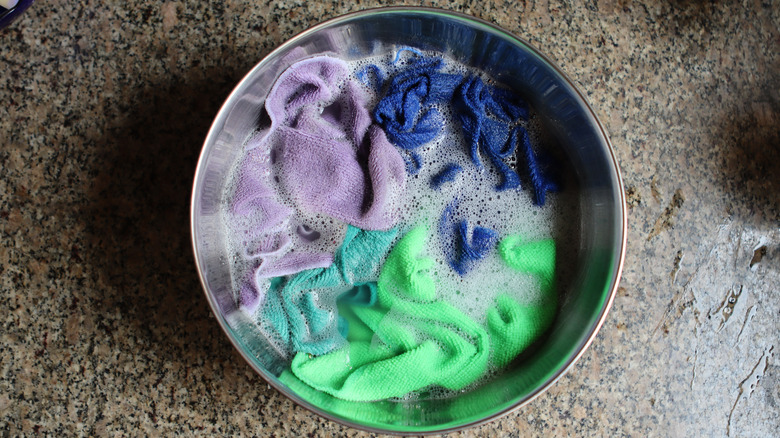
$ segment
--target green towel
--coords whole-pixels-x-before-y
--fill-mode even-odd
[[[436,299],[436,287],[431,270],[435,263],[429,258],[420,256],[425,247],[428,229],[424,226],[418,226],[405,235],[390,253],[380,273],[375,306],[368,307],[341,306],[342,316],[350,320],[347,346],[322,356],[298,353],[293,360],[291,370],[298,379],[313,388],[343,400],[370,401],[397,397],[434,385],[458,391],[485,375],[490,354],[494,366],[504,366],[532,342],[549,326],[555,311],[554,282],[555,248],[553,242],[521,244],[518,236],[511,236],[503,240],[499,246],[500,254],[511,268],[539,276],[543,287],[543,296],[540,303],[523,307],[507,294],[499,295],[495,306],[488,311],[488,331],[448,303]]]
[[[386,400],[367,403],[363,402],[356,402],[339,399],[313,388],[298,378],[290,371],[284,370],[278,379],[299,396],[319,408],[338,416],[355,419],[364,424],[375,427],[385,427],[389,424],[397,424],[400,418],[407,422],[410,418],[410,412],[407,404],[396,401]]]
[[[504,261],[512,268],[517,271],[534,275],[538,277],[541,283],[543,291],[550,292],[554,285],[555,261],[556,256],[555,243],[553,239],[545,239],[536,241],[524,242],[522,236],[518,235],[510,235],[500,241],[498,251]]]
[[[523,306],[506,294],[499,295],[496,306],[487,311],[487,321],[493,347],[492,363],[498,367],[503,367],[548,329],[555,316],[557,304],[557,297],[555,289],[555,243],[553,239],[525,242],[520,235],[511,235],[501,240],[498,251],[503,260],[514,270],[536,276],[541,287],[541,298],[531,306]]]
[[[449,304],[436,300],[435,283],[429,271],[434,265],[433,259],[418,257],[424,248],[427,237],[427,227],[419,226],[405,235],[390,253],[379,277],[377,304],[372,307],[352,309],[355,314],[375,335],[377,341],[353,340],[350,331],[349,346],[316,358],[300,352],[292,361],[292,371],[300,379],[314,388],[345,400],[368,401],[397,397],[431,385],[439,385],[453,390],[462,388],[480,377],[486,370],[489,352],[489,342],[486,330]]]

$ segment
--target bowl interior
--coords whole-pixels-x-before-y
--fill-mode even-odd
[[[580,93],[552,63],[526,43],[493,26],[470,17],[428,9],[393,8],[352,14],[321,24],[297,36],[264,59],[238,85],[219,112],[204,145],[195,180],[192,207],[192,230],[196,259],[209,302],[227,335],[254,369],[280,391],[298,403],[328,418],[367,430],[406,433],[451,430],[487,421],[532,399],[563,374],[589,344],[605,316],[617,285],[624,248],[624,203],[618,169],[603,129]],[[234,301],[220,207],[228,173],[242,151],[241,146],[257,126],[267,94],[279,74],[296,61],[328,52],[347,60],[374,55],[382,47],[410,46],[441,52],[458,61],[483,70],[502,83],[514,88],[530,103],[567,164],[576,188],[571,200],[578,210],[576,227],[579,239],[570,243],[569,256],[559,260],[568,275],[560,284],[560,309],[553,326],[541,341],[511,364],[508,370],[487,384],[456,397],[441,400],[359,403],[340,400],[306,387],[288,387],[276,378],[288,365],[269,345],[250,319],[238,309]]]

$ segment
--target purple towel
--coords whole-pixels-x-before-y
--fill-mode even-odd
[[[292,274],[308,269],[329,267],[333,262],[333,252],[323,252],[324,247],[332,246],[334,250],[340,242],[323,242],[323,236],[334,237],[344,222],[368,230],[383,230],[391,228],[397,220],[398,212],[391,207],[394,194],[402,192],[405,186],[405,169],[403,159],[378,126],[373,124],[366,108],[366,98],[358,84],[349,79],[349,69],[344,61],[324,56],[301,61],[288,68],[277,80],[266,99],[266,109],[272,121],[270,128],[251,139],[238,171],[235,190],[230,205],[230,227],[240,237],[241,257],[250,262],[240,286],[239,299],[243,308],[253,311],[262,303],[260,284],[264,279]],[[326,215],[338,220],[312,220],[319,215]],[[292,205],[282,202],[283,197],[292,200]]]
[[[229,219],[230,227],[242,239],[238,242],[242,250],[241,256],[250,263],[241,285],[239,298],[241,306],[250,311],[254,311],[261,303],[258,282],[265,278],[286,275],[308,269],[326,267],[333,263],[333,254],[321,252],[318,240],[321,233],[304,224],[294,215],[294,211],[280,202],[270,183],[270,154],[264,141],[265,135],[261,134],[248,141],[247,150],[238,170],[235,190],[231,198]],[[294,252],[288,252],[293,245],[298,249]]]
[[[391,228],[396,222],[398,212],[392,209],[393,194],[402,192],[405,186],[405,169],[403,159],[378,126],[373,124],[366,108],[367,98],[357,83],[350,79],[347,64],[340,60],[324,56],[304,60],[292,66],[280,76],[267,98],[266,107],[273,123],[267,140],[271,146],[275,172],[284,191],[295,200],[297,208],[310,213],[322,213],[360,228],[370,230],[383,230]]]

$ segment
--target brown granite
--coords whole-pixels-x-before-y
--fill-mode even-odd
[[[234,84],[263,56],[291,35],[327,18],[382,3],[372,0],[352,3],[320,1],[153,1],[37,1],[22,18],[0,35],[0,436],[129,435],[364,436],[293,405],[251,371],[221,332],[201,294],[189,244],[188,204],[195,163],[210,122]],[[492,423],[453,436],[773,436],[780,428],[780,303],[777,298],[780,277],[780,4],[773,1],[513,1],[423,2],[454,9],[492,21],[525,38],[553,58],[583,89],[611,134],[629,198],[629,247],[621,288],[606,323],[594,343],[570,373],[529,406]]]

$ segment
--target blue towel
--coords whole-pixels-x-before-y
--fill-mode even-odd
[[[456,115],[462,126],[464,136],[470,147],[471,159],[478,168],[482,168],[480,153],[487,156],[502,176],[502,182],[495,188],[500,191],[516,188],[520,186],[520,176],[503,161],[512,156],[515,150],[515,144],[510,135],[514,123],[528,118],[528,108],[526,103],[509,91],[501,88],[485,85],[479,76],[471,76],[464,81],[454,94],[453,102]]]
[[[520,144],[520,152],[525,165],[527,176],[531,183],[534,193],[534,203],[539,206],[544,206],[547,191],[555,192],[559,191],[559,186],[551,172],[554,168],[549,157],[544,156],[538,157],[534,151],[527,131],[521,127],[517,127],[513,133],[515,138],[519,135],[523,135]]]
[[[448,163],[442,170],[431,178],[431,187],[435,189],[439,189],[444,183],[454,181],[458,174],[462,171],[462,167],[460,165],[453,163]]]
[[[369,64],[364,67],[355,73],[356,78],[361,82],[367,86],[374,89],[377,92],[381,91],[383,85],[385,80],[384,74],[379,67],[373,64]],[[369,76],[370,73],[373,77],[373,82]]]
[[[505,161],[515,153],[516,145],[520,145],[520,158],[517,165],[525,164],[525,175],[530,180],[534,195],[534,202],[539,206],[544,205],[546,191],[555,191],[559,188],[552,175],[552,165],[544,166],[544,160],[537,156],[526,130],[520,123],[529,120],[529,108],[523,100],[509,90],[485,84],[479,76],[471,76],[457,89],[453,97],[453,106],[470,149],[471,158],[478,170],[483,167],[480,155],[486,156],[498,171],[503,180],[495,187],[499,191],[521,187],[520,175],[509,166]]]
[[[424,57],[423,53],[416,49],[409,47],[402,47],[396,52],[396,56],[394,58],[392,62],[393,65],[398,64],[401,59],[402,54],[408,52],[413,54],[417,56],[418,57]]]
[[[385,94],[378,103],[373,114],[374,119],[384,130],[391,143],[408,153],[407,166],[409,173],[416,174],[422,166],[421,156],[414,150],[435,139],[443,127],[442,116],[433,105],[450,102],[455,89],[462,79],[461,75],[440,73],[444,61],[440,58],[435,58],[419,55],[406,60],[406,66],[391,78]]]
[[[465,220],[456,220],[457,214],[458,200],[456,199],[445,208],[439,222],[439,232],[444,243],[443,247],[448,264],[461,276],[465,275],[475,266],[477,262],[485,258],[492,250],[498,239],[498,233],[492,229],[476,226],[469,237],[469,223]],[[446,245],[446,241],[451,241],[454,245]]]

